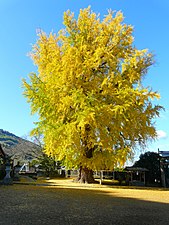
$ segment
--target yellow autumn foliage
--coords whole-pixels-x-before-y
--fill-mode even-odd
[[[37,124],[38,131],[42,132],[44,136],[45,150],[47,154],[56,157],[70,167],[82,166],[91,169],[111,169],[118,165],[121,166],[130,158],[137,144],[141,145],[145,145],[148,140],[156,138],[156,131],[154,125],[154,119],[158,116],[162,107],[153,105],[151,101],[154,98],[159,98],[159,94],[142,85],[142,78],[146,75],[149,68],[154,62],[152,54],[147,49],[139,50],[135,48],[132,34],[133,30],[132,26],[125,24],[122,12],[114,12],[110,11],[101,22],[100,17],[88,8],[81,10],[77,19],[73,16],[75,15],[69,11],[64,13],[64,21],[65,29],[59,31],[57,35],[52,33],[48,35],[41,31],[38,34],[39,38],[32,51],[31,56],[38,69],[38,74],[32,73],[29,76],[30,81],[23,80],[24,94],[31,105],[32,113],[39,113],[39,121]]]

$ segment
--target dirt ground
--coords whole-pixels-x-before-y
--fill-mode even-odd
[[[0,185],[0,225],[79,225],[169,225],[169,191],[166,189],[148,189],[144,188],[140,189],[114,187],[110,187],[103,185],[95,184],[85,185],[74,183],[70,180],[50,180],[44,183],[43,181],[29,183],[15,184],[11,186]]]

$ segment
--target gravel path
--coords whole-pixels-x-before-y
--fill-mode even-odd
[[[61,183],[57,186],[44,186],[24,185],[0,186],[0,201],[1,205],[0,212],[0,225],[70,225],[146,225],[169,225],[169,191],[153,190],[138,190],[114,188],[103,188],[88,186],[87,185],[82,187],[74,185],[61,186]]]

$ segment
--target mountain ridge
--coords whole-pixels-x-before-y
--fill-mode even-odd
[[[42,153],[41,147],[35,143],[15,135],[15,134],[9,132],[2,129],[0,129],[0,143],[2,147],[5,154],[12,158],[14,160],[18,162],[18,161],[22,163],[26,161],[32,161],[33,159],[37,159]]]
[[[6,147],[8,147],[14,145],[18,143],[19,139],[22,139],[18,136],[17,136],[14,134],[2,129],[0,129],[0,144]]]

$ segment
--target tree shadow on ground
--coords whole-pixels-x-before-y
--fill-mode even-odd
[[[0,225],[44,225],[42,224],[58,225],[100,225],[169,225],[169,204],[149,201],[133,198],[123,197],[117,196],[116,191],[112,189],[111,193],[106,191],[92,189],[92,190],[68,188],[24,185],[15,185],[11,186],[1,186],[0,191],[1,208],[0,211]]]

